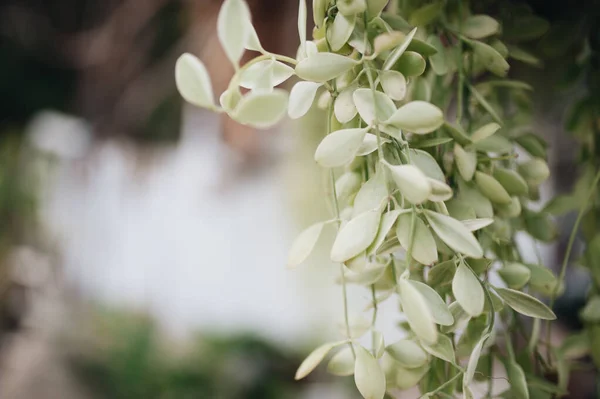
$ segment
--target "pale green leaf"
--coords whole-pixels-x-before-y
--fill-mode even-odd
[[[478,279],[468,267],[461,261],[457,269],[452,282],[452,289],[454,296],[463,309],[472,317],[477,317],[483,312],[485,301],[485,295]]]
[[[407,280],[401,279],[399,283],[400,297],[404,313],[409,324],[412,330],[423,343],[432,344],[437,341],[438,332],[431,312],[423,295]]]
[[[378,232],[376,237],[372,244],[366,250],[367,254],[375,254],[377,250],[383,243],[389,232],[395,223],[399,215],[403,212],[408,212],[408,210],[404,211],[398,210],[393,210],[383,214],[381,220]]]
[[[349,376],[354,374],[355,360],[352,351],[349,347],[344,347],[332,357],[328,364],[327,369],[328,372],[334,375],[341,376]]]
[[[423,74],[426,68],[426,62],[423,56],[417,52],[409,51],[405,51],[394,66],[394,68],[400,72],[405,76],[409,78],[419,76]]]
[[[360,147],[367,132],[367,128],[355,128],[351,129],[344,129],[335,131],[326,136],[321,142],[317,148],[315,154],[315,161],[320,165],[324,167],[338,167],[350,163],[356,155]]]
[[[596,323],[600,322],[600,296],[596,295],[588,299],[588,301],[580,313],[580,317],[583,322],[590,323]]]
[[[423,348],[430,354],[443,360],[450,363],[455,363],[455,354],[452,340],[447,336],[442,334],[438,334],[437,342],[431,345],[423,344]]]
[[[461,221],[471,232],[479,230],[486,227],[490,225],[494,222],[494,218],[482,218],[478,219],[469,219],[461,220]]]
[[[428,360],[427,353],[413,340],[404,339],[391,344],[385,349],[392,358],[406,368],[417,368],[426,364]]]
[[[238,86],[234,86],[229,88],[220,95],[219,101],[224,110],[228,112],[228,113],[232,113],[239,103],[242,97],[242,94]]]
[[[252,25],[250,23],[248,27],[249,31],[245,45],[245,48],[249,50],[263,53],[265,52],[260,42],[260,40],[257,34],[255,29]]]
[[[441,137],[443,138],[434,138],[430,139],[420,140],[418,142],[412,143],[411,141],[411,146],[414,148],[423,148],[436,147],[453,141],[453,139],[451,138],[447,138]]]
[[[332,247],[331,254],[331,259],[335,262],[343,262],[359,254],[367,248],[373,241],[377,234],[381,215],[379,209],[365,212],[355,217],[340,229]]]
[[[499,295],[511,308],[520,313],[527,316],[532,317],[549,320],[553,320],[556,319],[556,315],[547,306],[537,299],[525,293],[511,289],[503,288],[494,288]]]
[[[379,209],[384,199],[388,194],[385,179],[385,174],[383,170],[378,170],[376,174],[369,179],[360,189],[355,198],[352,217],[354,217],[368,210]]]
[[[477,171],[475,174],[475,181],[482,194],[483,194],[489,199],[493,202],[501,204],[510,204],[512,201],[511,197],[501,184],[493,177],[483,172]]]
[[[591,349],[589,336],[586,331],[578,333],[571,334],[563,341],[560,347],[560,352],[563,358],[567,360],[572,360],[581,358],[589,354]]]
[[[524,372],[520,365],[513,361],[509,361],[505,364],[508,380],[510,384],[511,393],[517,398],[522,399],[529,399],[529,394],[526,377]]]
[[[319,28],[321,27],[325,19],[329,0],[312,0],[313,12],[313,18],[315,26]]]
[[[301,48],[303,49],[304,55],[306,55],[306,43],[307,31],[306,33],[307,25],[307,9],[306,0],[299,0],[298,19],[297,24],[298,22],[298,30]]]
[[[405,40],[406,36],[404,33],[397,31],[393,31],[389,32],[384,32],[375,37],[373,46],[374,48],[374,53],[378,55],[384,52],[391,50],[400,44]]]
[[[324,223],[320,222],[312,225],[303,231],[295,240],[292,245],[288,258],[287,267],[294,267],[304,262],[313,250],[323,229]]]
[[[476,59],[482,63],[486,69],[498,76],[503,77],[508,73],[509,65],[498,51],[489,45],[479,41],[474,40],[469,42],[473,49]]]
[[[392,70],[387,71],[382,71],[380,75],[380,81],[385,94],[393,100],[398,101],[404,99],[407,89],[407,85],[406,78],[400,72]]]
[[[465,20],[461,27],[461,31],[464,35],[473,39],[481,39],[495,34],[499,32],[500,24],[496,20],[491,17],[487,15],[472,15]]]
[[[217,25],[217,32],[219,40],[227,56],[232,63],[237,66],[244,52],[248,37],[251,32],[251,20],[250,11],[247,4],[244,0],[225,0],[222,5],[218,16]]]
[[[459,221],[449,216],[438,213],[428,210],[423,211],[431,227],[441,240],[452,249],[473,258],[481,258],[483,255],[483,251],[478,241],[469,230]]]
[[[337,120],[341,123],[348,123],[357,115],[357,111],[356,107],[354,103],[353,94],[356,89],[356,86],[351,86],[342,90],[338,95],[335,100],[334,105],[334,113]]]
[[[429,178],[429,182],[431,186],[431,194],[427,199],[433,202],[442,202],[447,201],[451,199],[453,195],[453,191],[451,187],[447,184],[436,179]]]
[[[406,369],[402,367],[396,367],[395,380],[397,388],[401,390],[406,390],[413,387],[419,383],[427,373],[429,370],[429,363],[421,367],[410,369]]]
[[[396,111],[396,107],[391,99],[383,93],[378,91],[374,92],[370,89],[362,88],[354,91],[353,96],[354,103],[362,119],[369,125],[373,125],[375,121],[383,121],[387,119]]]
[[[363,269],[358,272],[351,271],[345,274],[346,282],[349,283],[353,283],[368,286],[373,284],[377,282],[384,274],[388,266],[384,264],[372,263],[374,264],[369,264]],[[370,327],[370,323],[367,327]]]
[[[496,111],[488,102],[481,93],[471,86],[468,86],[471,92],[477,101],[490,115],[497,123],[502,124],[502,121],[500,117]]]
[[[366,11],[367,7],[366,0],[337,0],[336,4],[338,8],[339,12],[347,16],[358,14]]]
[[[300,78],[316,82],[324,82],[333,79],[349,70],[357,65],[357,61],[344,56],[332,53],[317,53],[309,56],[297,64],[295,69],[296,73]]]
[[[207,71],[203,63],[196,57],[189,53],[185,53],[178,58],[175,69],[175,77],[177,88],[179,92],[185,100],[194,105],[207,108],[214,108],[214,103],[212,85]]]
[[[537,185],[542,183],[547,180],[550,175],[550,171],[547,162],[540,158],[533,158],[521,164],[520,164],[518,168],[521,175],[524,179],[532,184]]]
[[[481,218],[494,218],[494,213],[493,208],[490,200],[486,197],[478,190],[459,180],[459,188],[458,199],[464,204],[468,206],[475,211],[475,216]]]
[[[472,141],[475,142],[485,139],[491,136],[497,132],[501,127],[500,125],[494,122],[485,125],[481,127],[474,132],[471,137]]]
[[[445,178],[444,173],[435,159],[432,155],[425,151],[417,149],[411,149],[408,151],[410,162],[419,168],[429,178],[437,180],[441,182],[445,182]]]
[[[378,140],[376,134],[367,133],[364,138],[362,143],[356,155],[359,156],[364,156],[372,153],[378,149]],[[382,144],[387,141],[382,140]]]
[[[426,284],[417,281],[409,280],[409,281],[422,295],[425,299],[430,310],[435,323],[444,326],[449,326],[454,323],[454,319],[445,302],[435,290]]]
[[[531,276],[531,272],[529,268],[521,263],[515,262],[509,262],[500,269],[499,268],[498,273],[510,288],[515,289],[519,289],[526,285],[529,280]]]
[[[343,13],[338,13],[335,18],[333,23],[327,31],[327,37],[332,51],[336,52],[340,50],[346,43],[350,37],[354,29],[355,25],[356,15],[345,16]]]
[[[452,302],[448,307],[453,317],[454,321],[451,326],[442,326],[440,330],[444,333],[451,333],[463,328],[465,323],[471,318],[463,309],[458,302]]]
[[[437,35],[430,35],[426,41],[435,48],[437,52],[430,56],[429,60],[432,68],[435,74],[439,76],[444,75],[448,73],[448,62],[446,56],[445,49],[440,39]]]
[[[377,17],[382,11],[386,6],[389,1],[390,0],[367,0],[367,13],[370,19]]]
[[[391,172],[392,177],[401,193],[406,200],[414,204],[419,204],[425,201],[431,193],[431,186],[426,175],[417,167],[413,165],[393,165],[387,164],[387,166]]]
[[[432,234],[429,229],[421,219],[415,216],[415,220],[414,233],[412,241],[412,258],[422,264],[427,265],[433,264],[438,261],[438,256],[436,244]],[[411,213],[403,213],[398,219],[396,233],[398,239],[402,247],[408,252],[411,242],[410,234],[411,225],[411,221],[413,217]]]
[[[375,357],[378,359],[382,357],[385,352],[385,342],[384,337],[382,333],[378,331],[373,331],[373,338]]]
[[[481,356],[481,352],[486,341],[489,337],[490,334],[485,334],[477,343],[474,348],[469,359],[466,370],[463,376],[463,385],[468,386],[472,382],[479,360]]]
[[[320,346],[310,353],[306,359],[302,362],[297,371],[295,375],[295,379],[299,380],[305,377],[313,371],[321,362],[328,353],[335,347],[340,345],[346,341],[341,342],[327,343]]]
[[[469,150],[465,150],[459,143],[455,143],[454,147],[454,151],[455,161],[459,172],[462,178],[466,181],[470,181],[473,177],[476,169],[477,163],[477,155],[475,151]]]
[[[321,85],[320,83],[301,81],[295,84],[290,93],[288,108],[288,114],[290,118],[295,119],[302,117],[308,112],[314,101],[317,91]]]
[[[337,178],[335,186],[338,200],[342,200],[347,198],[356,193],[361,188],[362,178],[360,174],[355,172],[346,172]]]
[[[528,192],[528,186],[525,180],[516,171],[508,169],[502,168],[495,168],[493,175],[495,179],[499,182],[510,195],[526,195]]]
[[[383,399],[386,391],[386,379],[382,369],[378,362],[366,349],[359,345],[355,347],[356,358],[354,374],[355,382],[358,389],[362,396],[366,399]]]
[[[288,94],[285,90],[279,89],[275,89],[271,92],[251,92],[242,97],[232,115],[233,118],[241,123],[254,127],[261,128],[267,128],[272,126],[279,122],[285,115],[288,103]]]
[[[294,74],[294,70],[285,64],[275,60],[264,60],[256,63],[243,70],[240,75],[240,86],[246,88],[254,90],[259,89],[270,89],[282,83],[288,79]]]
[[[433,104],[422,101],[414,101],[404,105],[397,110],[389,119],[385,120],[385,123],[417,134],[423,134],[430,133],[437,129],[444,123],[443,112]]]
[[[409,23],[414,26],[423,26],[428,24],[434,20],[440,15],[442,11],[444,6],[444,2],[440,1],[436,1],[422,6],[412,12],[410,16]]]

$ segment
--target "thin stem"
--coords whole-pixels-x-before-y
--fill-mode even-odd
[[[340,269],[343,300],[343,310],[346,334],[349,340],[350,340],[349,345],[354,357],[356,357],[354,348],[351,341],[351,336],[349,320],[348,308],[347,291],[346,282],[343,263],[340,263]],[[338,231],[340,226],[340,213],[335,184],[335,176],[332,168],[330,171],[330,181],[333,198],[333,204],[337,223]],[[331,123],[331,119],[333,115],[333,102],[330,102],[328,109],[327,134],[328,136],[331,132],[332,128]]]
[[[373,307],[373,311],[371,324],[372,334],[372,347],[373,355],[376,356],[377,347],[375,329],[378,311],[377,299],[376,295],[375,286],[375,284],[371,285],[371,290]]]
[[[458,46],[459,47],[457,68],[459,81],[458,81],[457,104],[456,123],[460,125],[463,114],[463,107],[464,101],[463,97],[464,93],[464,80],[465,80],[463,64],[463,41],[460,34],[462,31],[461,20],[462,22],[462,1],[458,1],[459,12],[458,39],[459,39]]]
[[[568,264],[570,259],[572,249],[581,221],[591,199],[596,191],[597,186],[600,179],[600,169],[597,173],[586,198],[580,209],[579,213],[572,229],[561,268],[558,281],[554,289],[550,298],[549,307],[552,308],[555,302],[558,292],[564,281]],[[546,342],[550,343],[551,331],[551,324],[549,320],[546,323]],[[550,360],[551,350],[551,346],[547,345],[547,359]]]
[[[463,375],[462,371],[458,372],[458,373],[443,384],[438,387],[434,390],[426,393],[427,394],[422,395],[421,398],[427,398],[439,393],[451,384],[456,380]]]

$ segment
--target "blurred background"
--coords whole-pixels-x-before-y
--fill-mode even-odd
[[[328,237],[304,268],[285,270],[287,251],[295,235],[312,222],[328,218],[319,170],[311,159],[323,130],[312,118],[265,132],[245,128],[224,117],[185,106],[174,86],[174,62],[184,50],[200,56],[207,64],[217,93],[224,91],[232,71],[214,35],[220,0],[1,0],[0,5],[0,399],[60,398],[355,398],[352,378],[334,378],[320,372],[299,383],[292,380],[296,367],[312,347],[335,336],[342,303],[338,287],[334,285],[336,269],[329,267],[326,251]],[[549,84],[565,74],[567,65],[550,60],[542,70],[514,61],[512,73],[534,83],[538,133],[548,141],[553,178],[545,187],[542,202],[555,193],[570,191],[576,173],[577,141],[563,128],[567,106],[586,90],[586,80],[564,86]],[[294,0],[249,0],[259,36],[267,50],[292,55],[296,49],[295,17],[298,3]],[[576,315],[585,298],[588,276],[573,266],[569,273],[565,299],[556,303],[565,331],[580,328]],[[534,259],[537,251],[548,265],[558,270],[575,215],[569,214],[558,220],[562,237],[555,246],[524,242],[524,248]],[[575,24],[581,14],[595,9],[593,4],[558,12],[554,2],[529,1],[531,7],[554,23]],[[396,317],[393,309],[382,309],[381,328],[394,339]],[[588,32],[582,30],[566,47],[565,54],[577,53]],[[365,293],[356,290],[350,296],[359,300],[349,305],[358,312]],[[593,385],[593,376],[578,385],[583,392]]]

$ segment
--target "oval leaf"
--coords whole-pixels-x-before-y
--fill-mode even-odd
[[[355,25],[356,15],[345,16],[341,12],[336,15],[333,23],[327,31],[327,37],[332,51],[335,52],[339,51],[346,43],[350,37],[354,29]]]
[[[449,216],[444,215],[428,210],[423,211],[431,227],[441,240],[452,249],[473,258],[481,258],[483,255],[483,250],[477,240],[469,230],[459,221]]]
[[[358,63],[354,60],[344,56],[332,53],[317,53],[309,56],[298,63],[295,69],[298,76],[303,79],[321,83],[333,79],[354,67]]]
[[[354,103],[353,94],[356,89],[356,86],[351,86],[344,89],[340,92],[335,100],[334,105],[334,113],[337,120],[341,123],[348,123],[357,115],[357,111],[356,107]]]
[[[472,15],[466,19],[463,24],[461,32],[466,36],[475,39],[481,39],[498,33],[500,26],[498,22],[490,16],[486,15]]]
[[[217,33],[221,44],[228,58],[234,65],[238,64],[244,52],[250,31],[251,22],[250,11],[247,4],[244,0],[225,0],[222,5],[218,16],[217,25]]]
[[[473,317],[477,317],[483,312],[485,301],[484,291],[480,284],[478,279],[468,267],[461,261],[457,269],[452,282],[452,291],[457,301],[465,311],[468,314]]]
[[[353,160],[362,144],[367,131],[365,128],[346,129],[338,130],[328,135],[321,141],[315,153],[315,159],[318,164],[324,167],[335,167],[342,166],[349,163]]]
[[[414,101],[404,105],[397,110],[385,123],[413,133],[424,134],[432,132],[438,128],[444,123],[443,112],[436,106],[427,102],[421,101]]]
[[[304,230],[296,239],[292,245],[288,258],[287,267],[294,267],[305,261],[312,251],[323,229],[324,223],[320,222],[313,225]]]
[[[251,65],[240,74],[240,86],[251,90],[262,89],[270,89],[282,83],[288,79],[294,74],[294,70],[290,67],[276,60],[264,60]]]
[[[425,299],[431,312],[433,318],[436,324],[447,326],[454,324],[454,318],[445,302],[435,290],[426,284],[416,281],[409,280],[410,282],[422,295]]]
[[[432,234],[429,229],[421,219],[415,216],[415,226],[412,247],[412,258],[424,265],[430,265],[436,263],[438,259],[438,256],[436,244]],[[408,213],[404,213],[399,217],[396,231],[397,237],[402,247],[407,251],[408,251],[410,244],[410,234],[412,214]]]
[[[383,71],[380,75],[380,81],[385,94],[393,100],[398,101],[404,99],[407,89],[407,85],[406,78],[400,72],[391,70],[389,71]]]
[[[381,216],[379,210],[372,210],[359,215],[347,223],[340,229],[332,247],[331,254],[332,261],[337,262],[343,262],[359,254],[367,248],[373,241],[377,233]]]
[[[232,115],[233,118],[241,123],[258,128],[267,128],[272,126],[279,122],[285,115],[288,103],[288,93],[281,89],[275,89],[271,92],[251,92],[242,97]]]
[[[475,174],[475,181],[481,192],[489,199],[493,202],[501,204],[510,204],[512,200],[509,194],[499,182],[491,176],[485,173],[477,171]]]
[[[417,343],[412,340],[403,339],[387,347],[386,350],[392,358],[406,368],[417,368],[426,364],[428,360],[427,353]]]
[[[399,283],[400,297],[404,313],[409,324],[412,330],[423,343],[430,344],[437,342],[437,337],[438,333],[431,313],[424,297],[408,280],[401,279]]]
[[[377,121],[382,121],[387,119],[397,110],[392,100],[382,92],[376,91],[374,95],[371,89],[362,88],[354,91],[353,96],[354,103],[363,121],[369,125],[373,125]]]
[[[210,108],[214,107],[213,93],[211,81],[207,71],[203,63],[196,57],[187,52],[179,57],[176,63],[175,72],[175,78],[178,91],[187,102],[200,107]]]
[[[333,356],[329,362],[327,367],[327,371],[332,374],[339,376],[349,376],[354,374],[355,361],[353,353],[349,347],[345,347]]]
[[[366,399],[383,399],[386,391],[386,379],[383,371],[377,360],[365,349],[361,346],[356,346],[356,360],[354,374],[355,382],[358,389],[362,396]]]
[[[335,343],[327,343],[320,346],[310,353],[306,359],[302,362],[297,371],[295,375],[295,379],[299,380],[305,377],[313,371],[319,364],[329,352],[330,350],[344,342],[337,342]]]
[[[500,269],[499,268],[498,273],[510,288],[515,289],[519,289],[526,285],[529,280],[531,276],[531,272],[529,268],[521,263],[515,262],[510,262]]]
[[[413,165],[391,165],[387,164],[387,167],[391,170],[392,177],[401,193],[406,200],[414,204],[419,204],[427,200],[431,193],[431,186],[427,177],[420,169]]]
[[[432,355],[437,357],[447,362],[451,363],[455,363],[455,354],[452,340],[447,336],[442,334],[438,334],[438,339],[436,343],[431,345],[423,344],[423,348]]]
[[[300,81],[294,85],[290,93],[288,109],[288,114],[290,118],[295,119],[302,117],[307,113],[312,105],[316,95],[316,93],[321,84],[313,82]]]

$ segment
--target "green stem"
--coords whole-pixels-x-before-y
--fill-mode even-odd
[[[346,282],[343,263],[340,263],[340,270],[342,290],[343,300],[343,310],[346,334],[349,340],[350,340],[349,345],[352,352],[355,358],[355,351],[351,341],[351,336],[349,320],[348,308],[347,291]],[[337,221],[338,231],[340,227],[340,213],[335,184],[335,176],[332,168],[330,171],[330,181],[333,199],[333,205]],[[327,134],[328,136],[331,132],[332,128],[331,123],[331,119],[333,115],[333,102],[330,102],[328,109]]]
[[[371,324],[372,332],[372,347],[373,355],[376,356],[377,347],[376,349],[377,342],[376,344],[375,328],[377,317],[378,309],[376,293],[375,288],[375,284],[371,285],[371,290],[373,306],[373,311]]]
[[[571,231],[564,258],[563,259],[558,281],[551,295],[549,303],[549,307],[552,308],[554,304],[560,288],[563,284],[575,239],[585,212],[591,199],[596,191],[597,186],[600,179],[600,169],[596,175],[584,202],[581,207],[579,213]],[[551,350],[550,344],[551,330],[551,324],[549,320],[546,323],[546,342],[548,343],[547,348],[547,358],[550,362]]]
[[[458,54],[457,71],[458,69],[458,79],[457,106],[456,121],[459,126],[463,115],[463,107],[464,101],[463,97],[464,93],[464,80],[465,80],[463,64],[463,41],[461,37],[462,28],[461,24],[462,18],[462,0],[459,0],[459,15],[458,38],[459,40],[458,45],[459,49]]]
[[[454,376],[443,384],[438,387],[434,390],[426,393],[427,394],[422,395],[421,398],[428,398],[439,393],[451,384],[456,380],[463,375],[463,371],[459,372]]]

